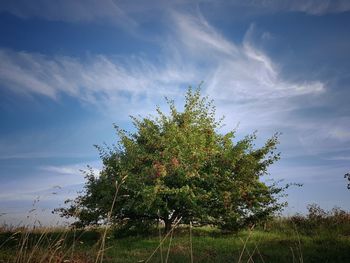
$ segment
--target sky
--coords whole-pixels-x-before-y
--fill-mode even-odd
[[[279,148],[282,159],[270,167],[268,179],[281,180],[285,183],[296,182],[304,185],[288,189],[288,204],[283,214],[305,213],[307,204],[316,203],[327,210],[335,206],[350,210],[349,193],[344,175],[350,170],[350,2],[346,0],[305,0],[301,1],[271,0],[238,1],[234,0],[153,1],[129,0],[67,0],[49,1],[2,0],[0,6],[0,224],[17,225],[39,220],[43,224],[63,223],[57,216],[51,214],[52,209],[62,205],[65,199],[74,197],[84,184],[84,178],[80,170],[89,165],[97,171],[102,168],[98,153],[93,144],[115,144],[117,139],[113,123],[127,130],[133,131],[129,115],[144,116],[155,115],[157,105],[166,112],[165,96],[174,99],[179,109],[183,106],[184,94],[189,86],[196,87],[201,83],[202,94],[214,99],[218,117],[225,116],[225,125],[220,132],[236,129],[238,139],[257,131],[257,147],[277,132],[281,132]]]

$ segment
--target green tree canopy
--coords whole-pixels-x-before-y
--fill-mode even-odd
[[[133,134],[116,127],[119,140],[115,147],[97,147],[104,165],[102,171],[97,175],[90,169],[85,172],[86,178],[85,190],[74,200],[66,200],[70,207],[57,209],[62,216],[76,217],[81,225],[101,224],[105,222],[112,204],[115,191],[115,183],[119,182],[119,190],[116,202],[110,218],[113,223],[125,226],[143,225],[145,227],[161,219],[168,231],[176,218],[182,218],[182,223],[209,224],[226,229],[234,230],[267,218],[283,207],[284,203],[279,203],[278,198],[286,187],[279,187],[275,182],[269,185],[261,181],[261,177],[267,174],[268,167],[279,159],[279,153],[275,153],[278,142],[278,135],[274,135],[260,148],[255,147],[256,134],[249,135],[241,140],[235,140],[235,130],[224,134],[219,132],[223,119],[217,120],[215,116],[215,108],[212,101],[200,95],[200,89],[194,90],[189,88],[186,95],[184,109],[181,113],[176,108],[173,100],[167,100],[170,110],[169,114],[165,114],[158,108],[156,117],[132,118],[136,130]]]

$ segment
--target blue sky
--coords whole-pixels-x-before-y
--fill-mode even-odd
[[[180,108],[188,85],[196,86],[203,81],[202,92],[215,100],[218,116],[225,115],[225,126],[221,132],[237,128],[239,138],[257,130],[260,144],[276,132],[281,132],[279,149],[283,158],[270,169],[272,179],[303,183],[304,187],[288,190],[289,207],[283,213],[305,212],[306,205],[315,202],[328,209],[334,206],[350,209],[349,195],[343,175],[350,170],[350,28],[350,2],[325,0],[283,1],[222,1],[218,0],[188,1],[126,1],[98,0],[78,1],[62,0],[53,2],[41,0],[37,1],[0,1],[0,214],[0,221],[10,224],[28,223],[27,215],[34,200],[39,199],[35,206],[37,210],[30,218],[38,218],[45,223],[55,223],[58,219],[49,212],[69,197],[73,197],[85,182],[79,170],[89,164],[97,170],[102,167],[93,144],[111,144],[116,141],[113,122],[128,130],[132,129],[128,115],[154,115],[156,104],[166,111],[164,96],[173,98]]]

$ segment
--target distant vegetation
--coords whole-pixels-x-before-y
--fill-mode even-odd
[[[68,200],[69,207],[55,210],[63,216],[77,218],[76,226],[113,225],[123,234],[128,231],[147,231],[159,223],[165,224],[165,232],[169,231],[174,224],[192,224],[197,226],[208,225],[215,226],[225,230],[234,231],[253,225],[268,219],[286,205],[278,200],[287,186],[280,187],[275,183],[268,184],[260,180],[266,174],[268,167],[280,158],[276,148],[278,141],[277,134],[268,139],[262,147],[255,147],[256,134],[249,135],[241,140],[235,140],[235,130],[223,134],[218,131],[223,126],[222,119],[217,121],[213,101],[201,96],[200,89],[193,91],[190,87],[186,95],[184,111],[180,112],[176,109],[174,101],[167,100],[170,113],[167,115],[158,108],[156,117],[132,118],[136,131],[131,133],[116,127],[119,140],[115,147],[98,147],[103,164],[103,170],[97,175],[91,170],[86,171],[85,192],[73,200]]]

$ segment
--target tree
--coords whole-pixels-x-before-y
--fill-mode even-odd
[[[266,219],[285,205],[277,201],[287,186],[279,187],[276,182],[269,185],[260,180],[267,172],[268,167],[280,158],[280,154],[275,152],[278,141],[278,134],[273,135],[261,148],[255,148],[256,133],[235,142],[235,130],[224,134],[218,131],[222,125],[223,118],[218,121],[215,117],[215,108],[212,101],[200,95],[200,89],[193,90],[189,88],[186,95],[183,113],[177,110],[173,101],[167,99],[170,110],[168,116],[157,107],[157,117],[138,118],[132,117],[136,132],[130,133],[115,126],[119,139],[115,147],[97,146],[103,163],[103,170],[97,175],[90,169],[85,172],[86,178],[85,190],[74,200],[67,200],[68,208],[57,209],[61,216],[76,217],[80,225],[102,224],[106,222],[115,191],[115,183],[120,184],[117,200],[110,217],[112,223],[128,227],[137,225],[150,226],[160,219],[165,223],[165,232],[170,229],[175,219],[182,218],[182,223],[209,224],[230,230],[236,230],[250,224]]]

